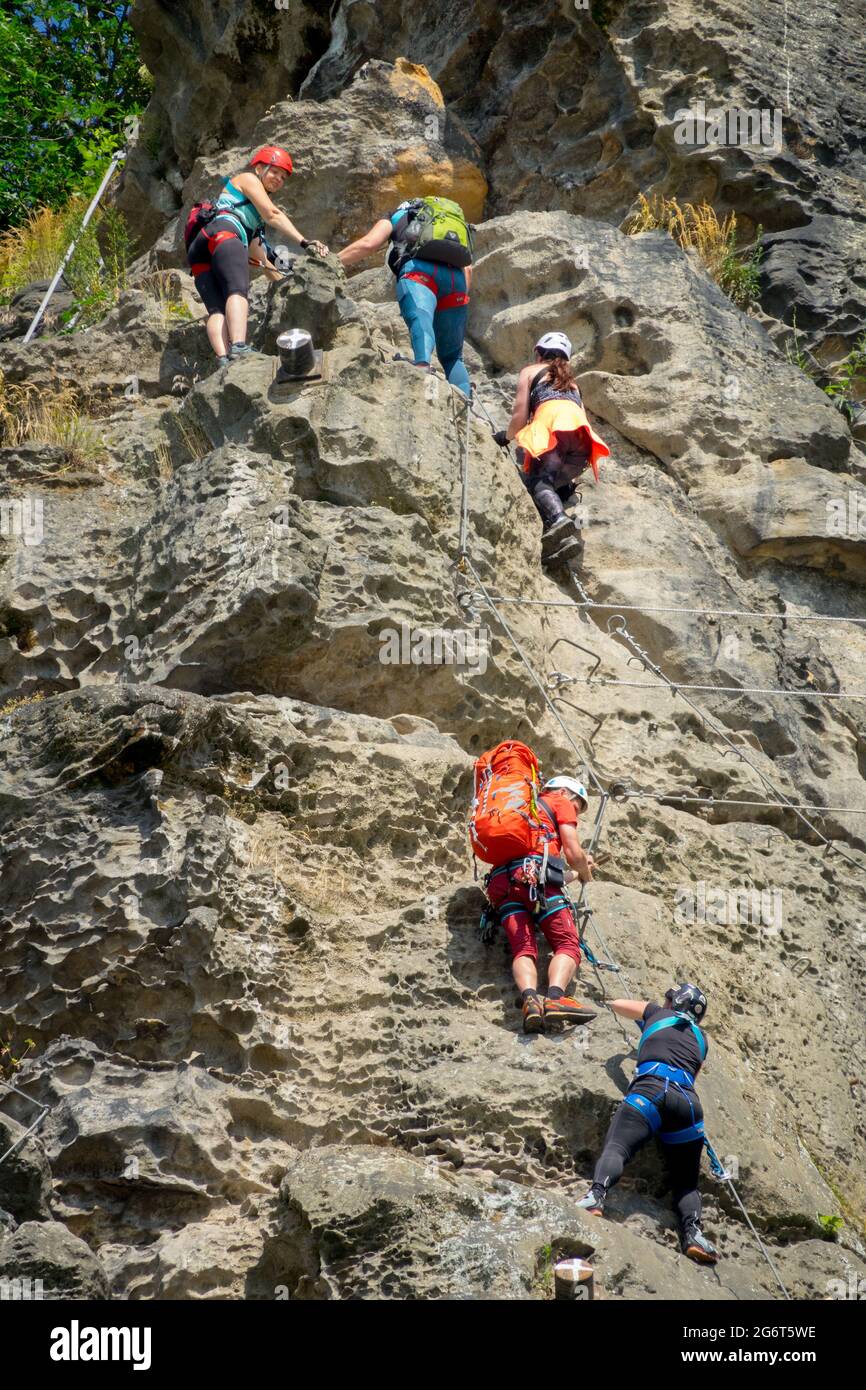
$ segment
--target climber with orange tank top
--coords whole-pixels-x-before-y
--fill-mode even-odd
[[[535,345],[535,360],[520,371],[511,422],[493,437],[503,447],[512,439],[522,448],[522,476],[543,521],[542,553],[545,560],[557,561],[579,551],[581,542],[573,521],[565,512],[565,502],[573,493],[576,481],[590,467],[597,481],[599,460],[611,452],[589,424],[576,380],[569,364],[573,345],[563,332],[551,332],[542,336]]]

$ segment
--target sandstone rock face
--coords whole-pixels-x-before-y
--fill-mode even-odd
[[[366,65],[403,58],[426,67],[441,91],[450,120],[460,120],[481,148],[491,191],[490,212],[558,209],[619,223],[640,193],[658,192],[736,212],[748,237],[760,225],[767,237],[761,292],[769,313],[797,327],[811,346],[826,342],[828,359],[836,361],[852,347],[866,317],[866,212],[863,145],[866,81],[859,15],[814,8],[796,18],[782,5],[756,19],[732,14],[725,1],[663,0],[580,6],[558,0],[473,0],[443,17],[419,0],[340,0],[329,14],[300,0],[290,15],[233,0],[221,3],[219,39],[208,6],[196,2],[169,20],[158,0],[139,0],[134,11],[158,85],[130,169],[128,198],[152,242],[196,156],[236,144],[248,145],[257,118],[283,97],[300,98],[298,110],[339,97]],[[281,112],[274,124],[287,141],[306,134]],[[736,126],[714,127],[712,112],[735,113]],[[437,132],[420,164],[440,159]],[[306,36],[306,67],[297,61],[298,36]],[[698,127],[683,124],[689,113],[707,119]],[[202,67],[201,54],[210,48],[216,60]],[[384,126],[391,124],[391,108],[380,108]],[[327,215],[315,232],[329,235]]]
[[[41,304],[50,282],[46,280],[31,283],[13,295],[8,306],[0,309],[0,341],[24,336]],[[61,316],[73,306],[73,294],[62,277],[36,332],[56,331],[61,322]]]
[[[601,1223],[575,1208],[631,1071],[633,1034],[603,1007],[605,997],[658,998],[673,979],[697,978],[709,994],[710,1059],[700,1086],[709,1132],[793,1296],[815,1300],[866,1269],[862,1143],[866,742],[863,735],[865,454],[825,395],[663,235],[625,236],[612,225],[647,175],[664,178],[661,143],[643,135],[655,53],[675,55],[688,8],[620,7],[604,32],[582,17],[596,54],[631,54],[635,138],[612,162],[605,209],[539,195],[529,175],[506,194],[497,155],[519,165],[522,122],[504,118],[502,82],[523,63],[513,102],[543,102],[550,63],[561,73],[578,22],[550,4],[426,16],[406,65],[366,60],[390,9],[355,3],[321,20],[294,100],[265,113],[245,91],[244,120],[222,143],[186,147],[187,200],[256,140],[283,138],[304,154],[292,217],[340,243],[397,197],[430,117],[445,115],[430,178],[464,174],[481,201],[485,176],[501,213],[479,225],[467,361],[481,401],[499,426],[541,329],[569,332],[590,417],[613,451],[598,485],[583,487],[584,559],[577,578],[601,608],[577,609],[574,577],[540,569],[540,523],[519,476],[481,417],[441,380],[394,358],[408,346],[387,272],[299,256],[289,281],[251,289],[251,342],[263,354],[217,371],[198,321],[166,324],[144,282],[87,335],[0,346],[0,368],[9,380],[78,387],[105,446],[72,466],[52,444],[8,447],[0,551],[0,1032],[36,1041],[17,1084],[50,1108],[41,1133],[51,1179],[32,1145],[0,1180],[0,1271],[82,1299],[550,1298],[552,1257],[590,1257],[600,1298],[771,1299],[778,1291],[726,1185],[704,1178],[705,1226],[724,1256],[716,1275],[679,1257],[660,1157],[650,1145],[629,1169]],[[592,763],[592,813],[606,800],[588,943],[620,976],[582,967],[578,992],[600,1008],[589,1029],[525,1038],[502,939],[485,949],[475,931],[482,900],[464,835],[474,755],[507,735],[531,742],[550,773]],[[275,336],[286,327],[308,328],[325,354],[322,380],[278,385]],[[574,147],[592,101],[601,128],[604,67],[574,98]],[[159,100],[169,109],[187,70],[154,53]],[[145,255],[172,264],[179,232],[162,218]],[[195,7],[170,21],[212,46]],[[220,62],[188,96],[217,100]],[[0,1127],[27,1122],[26,1103],[9,1096]],[[838,1241],[822,1239],[829,1214],[845,1218]],[[176,217],[178,184],[160,183]],[[813,807],[805,821],[777,800]]]
[[[50,1218],[51,1169],[38,1141],[24,1143],[15,1148],[26,1132],[25,1128],[7,1116],[0,1114],[0,1155],[6,1155],[10,1149],[14,1150],[0,1167],[0,1208],[16,1222],[38,1221]]]
[[[174,206],[177,214],[153,249],[152,256],[160,265],[186,265],[182,236],[186,210],[199,199],[216,195],[225,177],[248,166],[251,153],[261,145],[280,144],[290,149],[295,170],[276,199],[304,234],[342,245],[368,229],[375,220],[388,215],[407,197],[438,193],[459,199],[470,221],[481,219],[487,190],[479,149],[457,116],[446,108],[440,90],[423,67],[401,59],[395,64],[368,62],[342,97],[325,102],[289,100],[275,103],[263,114],[243,142],[221,147],[218,154],[202,153],[191,167],[185,165]],[[143,195],[137,175],[139,165],[134,159],[118,204],[135,219]]]
[[[108,1288],[105,1275],[99,1263],[85,1242],[77,1238],[60,1222],[25,1222],[14,1232],[0,1238],[0,1279],[15,1281],[22,1290],[18,1297],[52,1300],[99,1300],[108,1297]]]

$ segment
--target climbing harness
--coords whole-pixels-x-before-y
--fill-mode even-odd
[[[706,1041],[700,1028],[688,1015],[680,1013],[652,1023],[646,1026],[643,1030],[637,1053],[639,1062],[641,1051],[649,1037],[660,1031],[675,1026],[690,1026],[698,1044],[701,1062],[706,1056],[707,1048]],[[656,1064],[646,1064],[651,1066]]]

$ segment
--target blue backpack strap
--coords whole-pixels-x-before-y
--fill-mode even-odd
[[[673,1026],[689,1025],[698,1044],[701,1063],[705,1059],[707,1051],[707,1045],[703,1034],[695,1022],[685,1015],[677,1014],[663,1019],[657,1020],[643,1027],[641,1039],[638,1045],[638,1060],[640,1056],[640,1051],[647,1039],[655,1033],[663,1029]]]
[[[662,1117],[660,1111],[653,1101],[639,1094],[627,1094],[624,1099],[624,1103],[636,1109],[647,1122],[653,1135],[657,1134],[662,1124]]]
[[[638,1056],[639,1058],[641,1049],[648,1038],[660,1030],[665,1029],[678,1024],[679,1020],[676,1016],[671,1016],[651,1023],[643,1025],[641,1038],[638,1047]]]
[[[690,1026],[698,1044],[701,1062],[703,1062],[707,1053],[707,1045],[706,1040],[702,1031],[695,1022],[689,1020]]]

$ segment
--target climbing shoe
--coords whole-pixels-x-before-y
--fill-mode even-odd
[[[590,1215],[599,1216],[603,1215],[606,1196],[605,1188],[594,1184],[581,1200],[577,1202],[577,1207],[584,1210]]]
[[[702,1232],[697,1221],[691,1221],[684,1226],[682,1234],[682,1248],[685,1255],[699,1263],[706,1264],[715,1264],[719,1257],[715,1248]]]
[[[596,1012],[581,1004],[575,998],[564,995],[556,999],[548,997],[544,999],[544,1021],[564,1021],[579,1024],[585,1024],[594,1020],[597,1016]]]
[[[523,1031],[528,1034],[534,1034],[543,1030],[545,1021],[543,1001],[537,994],[529,994],[523,1002]]]
[[[216,358],[217,366],[221,368],[227,366],[229,363],[230,359],[228,355],[221,355]]]

